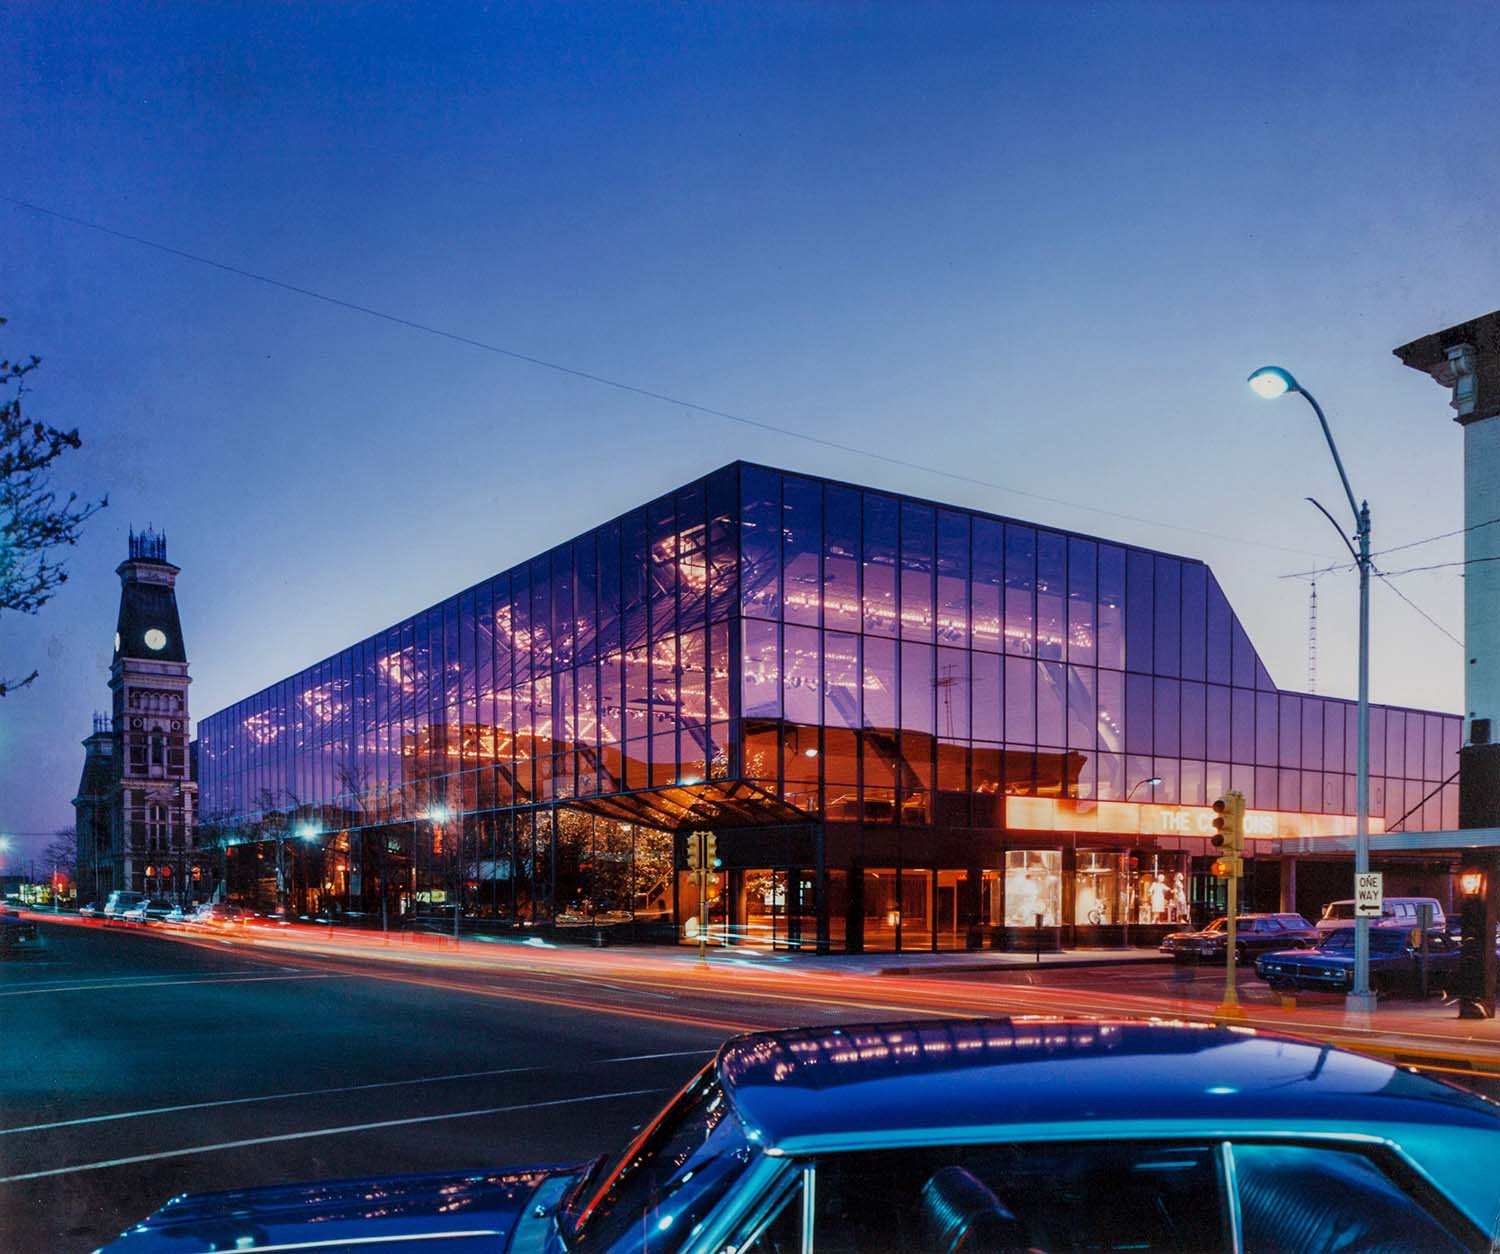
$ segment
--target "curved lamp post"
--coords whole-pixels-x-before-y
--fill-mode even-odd
[[[1288,371],[1276,366],[1265,366],[1252,373],[1247,380],[1253,391],[1264,399],[1274,399],[1292,391],[1303,396],[1316,413],[1354,517],[1357,550],[1332,515],[1315,501],[1311,502],[1333,523],[1355,559],[1359,573],[1359,612],[1355,867],[1356,877],[1369,871],[1369,588],[1371,568],[1371,523],[1368,502],[1357,502],[1322,408]],[[1369,983],[1369,918],[1356,916],[1354,984],[1347,998],[1347,1009],[1358,1014],[1369,1014],[1375,1002]]]
[[[459,851],[454,851],[453,855],[455,867],[455,886],[453,908],[453,937],[456,946],[459,942],[460,928],[461,884],[457,878],[461,873]],[[421,814],[433,824],[434,834],[454,816],[448,806],[442,803],[436,803]]]
[[[1129,948],[1129,939],[1130,914],[1134,903],[1134,891],[1135,887],[1130,870],[1132,860],[1128,854],[1125,859],[1126,867],[1126,884],[1123,901],[1122,924],[1122,946]],[[1153,799],[1155,788],[1161,785],[1163,781],[1158,775],[1139,780],[1129,788],[1124,799],[1128,803],[1136,790],[1143,786],[1150,786]]]

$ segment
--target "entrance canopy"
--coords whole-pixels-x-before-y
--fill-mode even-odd
[[[570,808],[601,817],[669,831],[688,831],[711,827],[716,829],[807,822],[816,818],[746,781],[722,780],[594,797],[570,799],[564,803]]]

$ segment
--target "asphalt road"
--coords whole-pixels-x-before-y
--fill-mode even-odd
[[[729,1031],[722,1026],[567,1009],[553,980],[537,983],[547,1001],[520,1001],[425,983],[309,968],[306,964],[123,930],[44,925],[44,950],[0,965],[0,1004],[8,1057],[0,1089],[0,1247],[14,1251],[91,1250],[176,1193],[316,1178],[581,1159],[614,1146],[704,1061]]]
[[[349,1176],[583,1160],[619,1144],[735,1032],[770,1026],[1003,1013],[1207,1014],[1223,986],[1206,968],[1185,986],[1168,967],[1148,965],[887,976],[853,961],[717,958],[706,968],[680,950],[594,951],[441,943],[384,945],[379,936],[255,929],[235,941],[43,920],[44,949],[0,964],[0,1018],[9,1064],[0,1075],[0,1251],[90,1251],[176,1193]],[[1378,1032],[1386,1048],[1500,1053],[1493,1024],[1471,1039],[1460,1025],[1414,1008]],[[1261,1025],[1355,1043],[1333,1005],[1281,1012],[1244,987]],[[1495,1079],[1465,1081],[1495,1097]]]

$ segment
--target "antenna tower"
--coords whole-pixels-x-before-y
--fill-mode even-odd
[[[1307,680],[1306,685],[1308,693],[1316,693],[1317,669],[1317,590],[1315,581],[1310,583],[1310,590],[1308,606],[1307,671]]]

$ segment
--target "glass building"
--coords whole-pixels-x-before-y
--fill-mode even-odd
[[[1356,711],[1353,702],[1278,690],[1210,570],[1201,562],[956,507],[737,462],[445,600],[200,722],[201,829],[224,853],[231,892],[260,901],[284,891],[301,911],[360,915],[373,922],[458,914],[466,928],[567,930],[616,926],[639,938],[737,940],[838,951],[1146,942],[1217,907],[1222,885],[1207,874],[1210,802],[1230,787],[1246,794],[1252,850],[1261,839],[1353,832]],[[1372,708],[1372,830],[1455,828],[1460,718],[1423,710]],[[688,833],[714,831],[721,865],[710,879],[705,912],[684,858]]]

